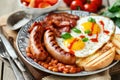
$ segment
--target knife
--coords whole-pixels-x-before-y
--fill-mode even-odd
[[[20,70],[19,68],[23,75],[24,76],[25,80],[35,80],[33,78],[32,75],[29,74],[28,71],[26,71],[26,69],[24,67],[21,62],[18,60],[18,56],[17,56],[16,52],[8,40],[4,35],[0,29],[0,35],[2,40],[3,40],[4,45],[6,45],[5,47],[6,47],[6,49],[8,51],[8,54],[9,54]],[[0,28],[1,29],[1,28]]]
[[[1,55],[4,59],[5,57],[9,62],[13,71],[16,78],[16,80],[24,80],[24,78],[20,71],[11,58],[9,54],[8,56],[8,53],[6,49],[2,39],[1,38],[0,36],[0,51],[1,53],[0,54],[3,54]]]

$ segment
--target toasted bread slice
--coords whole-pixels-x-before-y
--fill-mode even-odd
[[[116,47],[120,49],[120,34],[115,34],[112,38],[112,42]]]
[[[111,40],[115,47],[116,47],[115,50],[116,51],[115,58],[113,59],[118,60],[120,60],[120,34],[115,34],[112,38]]]
[[[120,49],[118,48],[116,48],[116,52],[119,56],[120,54]]]
[[[110,65],[113,60],[114,60],[115,54],[115,48],[112,43],[107,43],[105,46],[98,51],[92,55],[85,58],[78,59],[76,63],[79,64],[77,65],[83,68],[84,68],[85,71],[92,71],[103,68],[109,65],[109,63]]]
[[[120,34],[114,34],[114,38],[115,38],[120,41]]]
[[[116,52],[114,60],[120,60],[120,49],[118,48],[115,49]]]
[[[84,66],[84,69],[87,71],[91,71],[103,68],[107,66],[112,63],[113,59],[114,61],[115,51],[115,47],[112,48],[106,52],[104,53],[102,54],[104,55],[101,55],[93,61]]]
[[[119,54],[115,54],[115,56],[114,60],[120,60],[120,55]]]

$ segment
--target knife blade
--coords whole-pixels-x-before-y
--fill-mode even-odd
[[[16,64],[21,71],[25,79],[26,80],[34,80],[32,76],[32,75],[29,74],[28,71],[27,72],[25,68],[20,61],[18,59],[17,53],[16,52],[8,40],[2,32],[0,27],[0,36],[3,41],[4,45],[7,45],[5,46],[7,51],[8,51],[8,53]]]

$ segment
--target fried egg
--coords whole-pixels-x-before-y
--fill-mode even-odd
[[[106,43],[110,40],[111,36],[114,32],[115,28],[115,26],[113,22],[113,21],[108,18],[101,16],[87,16],[85,17],[84,17],[77,21],[77,25],[73,28],[71,29],[69,33],[67,32],[70,36],[69,38],[65,39],[61,37],[59,38],[57,37],[56,39],[61,48],[68,52],[74,52],[74,55],[77,57],[86,57],[94,53],[99,49]],[[62,35],[66,34],[66,32],[63,32]]]

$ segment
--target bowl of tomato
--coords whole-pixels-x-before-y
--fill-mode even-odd
[[[34,15],[40,15],[44,13],[50,12],[57,9],[59,7],[61,0],[19,0],[19,5],[26,13]]]

